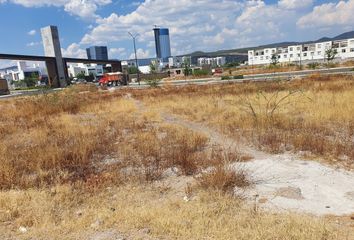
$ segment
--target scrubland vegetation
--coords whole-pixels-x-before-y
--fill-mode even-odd
[[[353,232],[352,226],[335,224],[329,219],[290,213],[273,213],[260,211],[255,204],[244,202],[242,197],[234,194],[234,187],[247,188],[253,184],[249,174],[241,169],[230,168],[230,162],[250,160],[240,152],[213,145],[206,134],[180,125],[165,122],[163,115],[170,114],[208,125],[233,138],[271,152],[290,151],[297,152],[302,151],[311,156],[325,158],[332,163],[334,158],[347,167],[351,167],[354,159],[353,145],[354,127],[354,82],[352,78],[340,76],[332,77],[313,76],[312,78],[290,82],[252,83],[210,86],[163,87],[158,89],[124,90],[113,92],[99,91],[94,87],[77,85],[59,93],[14,99],[0,102],[0,157],[0,238],[9,239],[91,239],[99,232],[114,230],[132,239],[349,239]]]
[[[354,159],[354,106],[353,102],[354,96],[354,82],[352,76],[326,76],[314,75],[306,79],[288,82],[287,81],[255,83],[199,88],[182,89],[177,93],[170,92],[160,96],[145,97],[147,102],[152,102],[155,107],[194,121],[205,123],[236,139],[243,140],[261,149],[274,153],[288,151],[299,152],[314,157],[321,157],[334,162],[338,161],[349,167],[353,167]]]

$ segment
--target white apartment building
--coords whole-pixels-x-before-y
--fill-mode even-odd
[[[248,51],[248,65],[270,64],[273,55],[277,56],[279,62],[282,63],[300,62],[305,61],[309,62],[316,61],[326,61],[325,51],[332,48],[337,50],[336,60],[337,59],[345,60],[344,59],[354,58],[354,38],[351,39],[339,40],[305,44],[299,45],[295,45],[284,47],[268,48],[253,50]]]
[[[191,57],[189,56],[183,56],[181,57],[169,57],[169,67],[172,68],[181,68],[184,63],[187,62],[190,64],[191,64]]]
[[[31,65],[27,65],[26,61],[18,61],[16,66],[11,67],[0,70],[0,73],[1,77],[2,77],[10,82],[12,81],[16,81],[23,80],[27,77],[32,77],[32,74],[35,74],[39,76],[39,77],[47,74],[46,72],[46,68],[38,63],[34,63]]]
[[[69,77],[76,77],[78,73],[83,73],[87,76],[89,76],[91,74],[93,74],[95,76],[102,76],[104,72],[103,70],[103,66],[102,65],[94,64],[84,64],[78,63],[80,64],[70,64],[68,67],[68,71]]]
[[[198,58],[198,66],[203,66],[207,65],[212,66],[220,66],[218,67],[225,65],[226,63],[226,58],[224,57],[217,57],[213,58]]]

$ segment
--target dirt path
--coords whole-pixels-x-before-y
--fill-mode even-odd
[[[212,144],[218,145],[226,149],[237,149],[239,152],[253,156],[254,160],[247,162],[234,164],[233,167],[241,167],[248,171],[254,183],[253,188],[246,190],[247,191],[235,189],[243,194],[252,201],[257,197],[259,207],[272,210],[281,211],[293,211],[304,212],[317,215],[345,215],[354,213],[354,173],[342,169],[338,169],[313,161],[304,161],[300,157],[293,154],[277,154],[277,155],[265,153],[239,143],[232,139],[202,124],[190,121],[165,113],[161,113],[162,120],[167,123],[179,125],[204,134],[208,136]],[[135,100],[137,106],[140,111],[145,111],[146,108],[142,102]]]

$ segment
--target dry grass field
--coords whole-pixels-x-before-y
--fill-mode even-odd
[[[352,76],[327,76],[313,75],[306,79],[289,82],[285,81],[266,83],[252,83],[224,86],[214,86],[203,88],[192,87],[183,89],[175,93],[166,91],[164,95],[158,95],[153,92],[144,96],[144,101],[149,102],[158,111],[165,111],[193,121],[204,123],[236,139],[242,140],[252,144],[257,148],[274,153],[288,151],[299,152],[312,157],[320,157],[333,162],[339,161],[348,167],[354,167],[354,82]]]
[[[228,85],[171,87],[139,90],[101,91],[90,85],[75,86],[58,93],[0,101],[0,239],[251,239],[354,239],[354,226],[350,217],[321,217],[295,213],[263,211],[257,207],[257,202],[244,201],[243,196],[234,193],[234,188],[250,188],[253,183],[247,171],[228,167],[234,162],[250,161],[251,157],[236,149],[229,149],[197,128],[188,127],[173,120],[175,116],[196,123],[201,123],[241,143],[270,152],[289,151],[352,169],[354,158],[354,82],[352,78],[340,76],[331,77],[313,76],[308,79],[286,82],[232,84]]]

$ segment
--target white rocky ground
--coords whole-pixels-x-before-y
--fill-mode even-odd
[[[236,163],[233,167],[241,167],[248,172],[254,183],[252,187],[246,190],[235,189],[235,191],[242,194],[253,203],[257,203],[259,207],[272,210],[281,211],[293,211],[304,212],[316,215],[345,215],[354,213],[354,172],[352,172],[328,166],[318,162],[301,160],[300,157],[290,154],[278,154],[280,155],[269,154],[241,145],[233,140],[201,124],[184,120],[168,115],[163,115],[164,120],[169,123],[180,125],[205,134],[209,137],[212,144],[216,144],[222,146],[226,149],[237,149],[242,152],[255,158],[251,161],[243,163]]]
[[[354,213],[354,173],[341,169],[335,169],[317,162],[300,160],[295,156],[288,154],[283,154],[279,155],[266,155],[262,158],[258,157],[250,162],[235,164],[234,167],[240,167],[249,172],[255,185],[243,192],[245,197],[253,201],[257,201],[259,207],[269,209],[283,211],[291,210],[292,211],[304,212],[316,215],[323,215],[327,214],[336,215],[344,215]],[[235,191],[240,192],[240,190]]]

